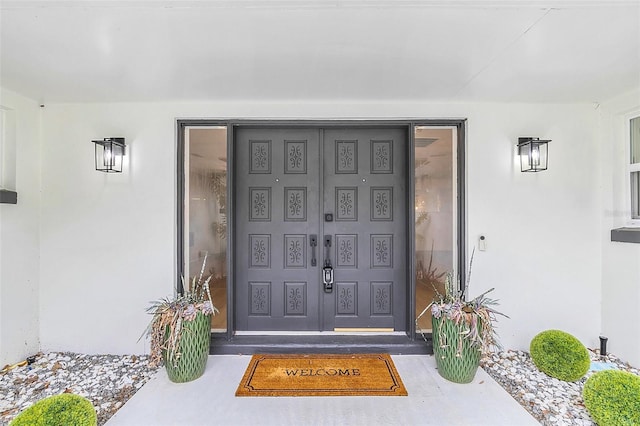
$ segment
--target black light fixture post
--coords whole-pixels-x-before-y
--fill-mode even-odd
[[[606,356],[607,354],[607,344],[608,338],[604,336],[599,336],[600,342],[600,356]]]
[[[548,143],[552,140],[541,140],[536,137],[518,137],[518,154],[520,158],[521,168],[521,172],[538,172],[543,170],[547,170],[548,164]]]
[[[125,138],[121,137],[112,137],[101,140],[95,140],[91,141],[95,144],[95,167],[97,171],[116,173],[122,172],[123,157],[125,153]]]

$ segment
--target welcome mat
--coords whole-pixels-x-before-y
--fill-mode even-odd
[[[249,365],[236,392],[236,396],[406,396],[407,392],[389,354],[357,354],[303,355],[261,354],[253,356]]]

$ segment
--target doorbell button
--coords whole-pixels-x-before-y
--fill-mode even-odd
[[[326,213],[325,216],[325,221],[328,222],[332,222],[333,220],[333,214],[329,213]]]

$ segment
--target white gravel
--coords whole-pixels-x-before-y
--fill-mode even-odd
[[[0,424],[5,425],[25,408],[46,397],[67,392],[80,395],[90,400],[97,412],[99,425],[103,424],[139,389],[154,375],[157,369],[149,367],[148,356],[127,355],[123,356],[107,355],[91,355],[68,353],[53,353],[37,354],[35,362],[30,365],[16,368],[0,375]]]
[[[492,377],[543,425],[565,426],[572,425],[584,426],[589,425],[595,425],[585,408],[582,396],[582,390],[585,382],[595,372],[590,370],[584,377],[575,382],[565,382],[548,376],[537,369],[526,352],[508,350],[486,357],[482,362],[483,369]],[[615,368],[640,375],[639,371],[611,354],[601,358],[596,351],[590,350],[590,354],[592,362],[612,364]]]

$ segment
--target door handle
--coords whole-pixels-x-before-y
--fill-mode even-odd
[[[325,255],[323,271],[323,277],[324,291],[327,293],[331,293],[333,289],[334,275],[334,271],[331,262],[330,256],[332,241],[331,235],[325,235],[324,238]]]
[[[315,249],[317,245],[317,235],[315,234],[311,234],[309,238],[310,239],[311,253],[312,257],[311,258],[311,266],[317,266],[317,262]]]
[[[325,235],[324,238],[325,255],[324,262],[324,266],[331,266],[330,254],[330,250],[332,243],[332,239],[331,235]]]

